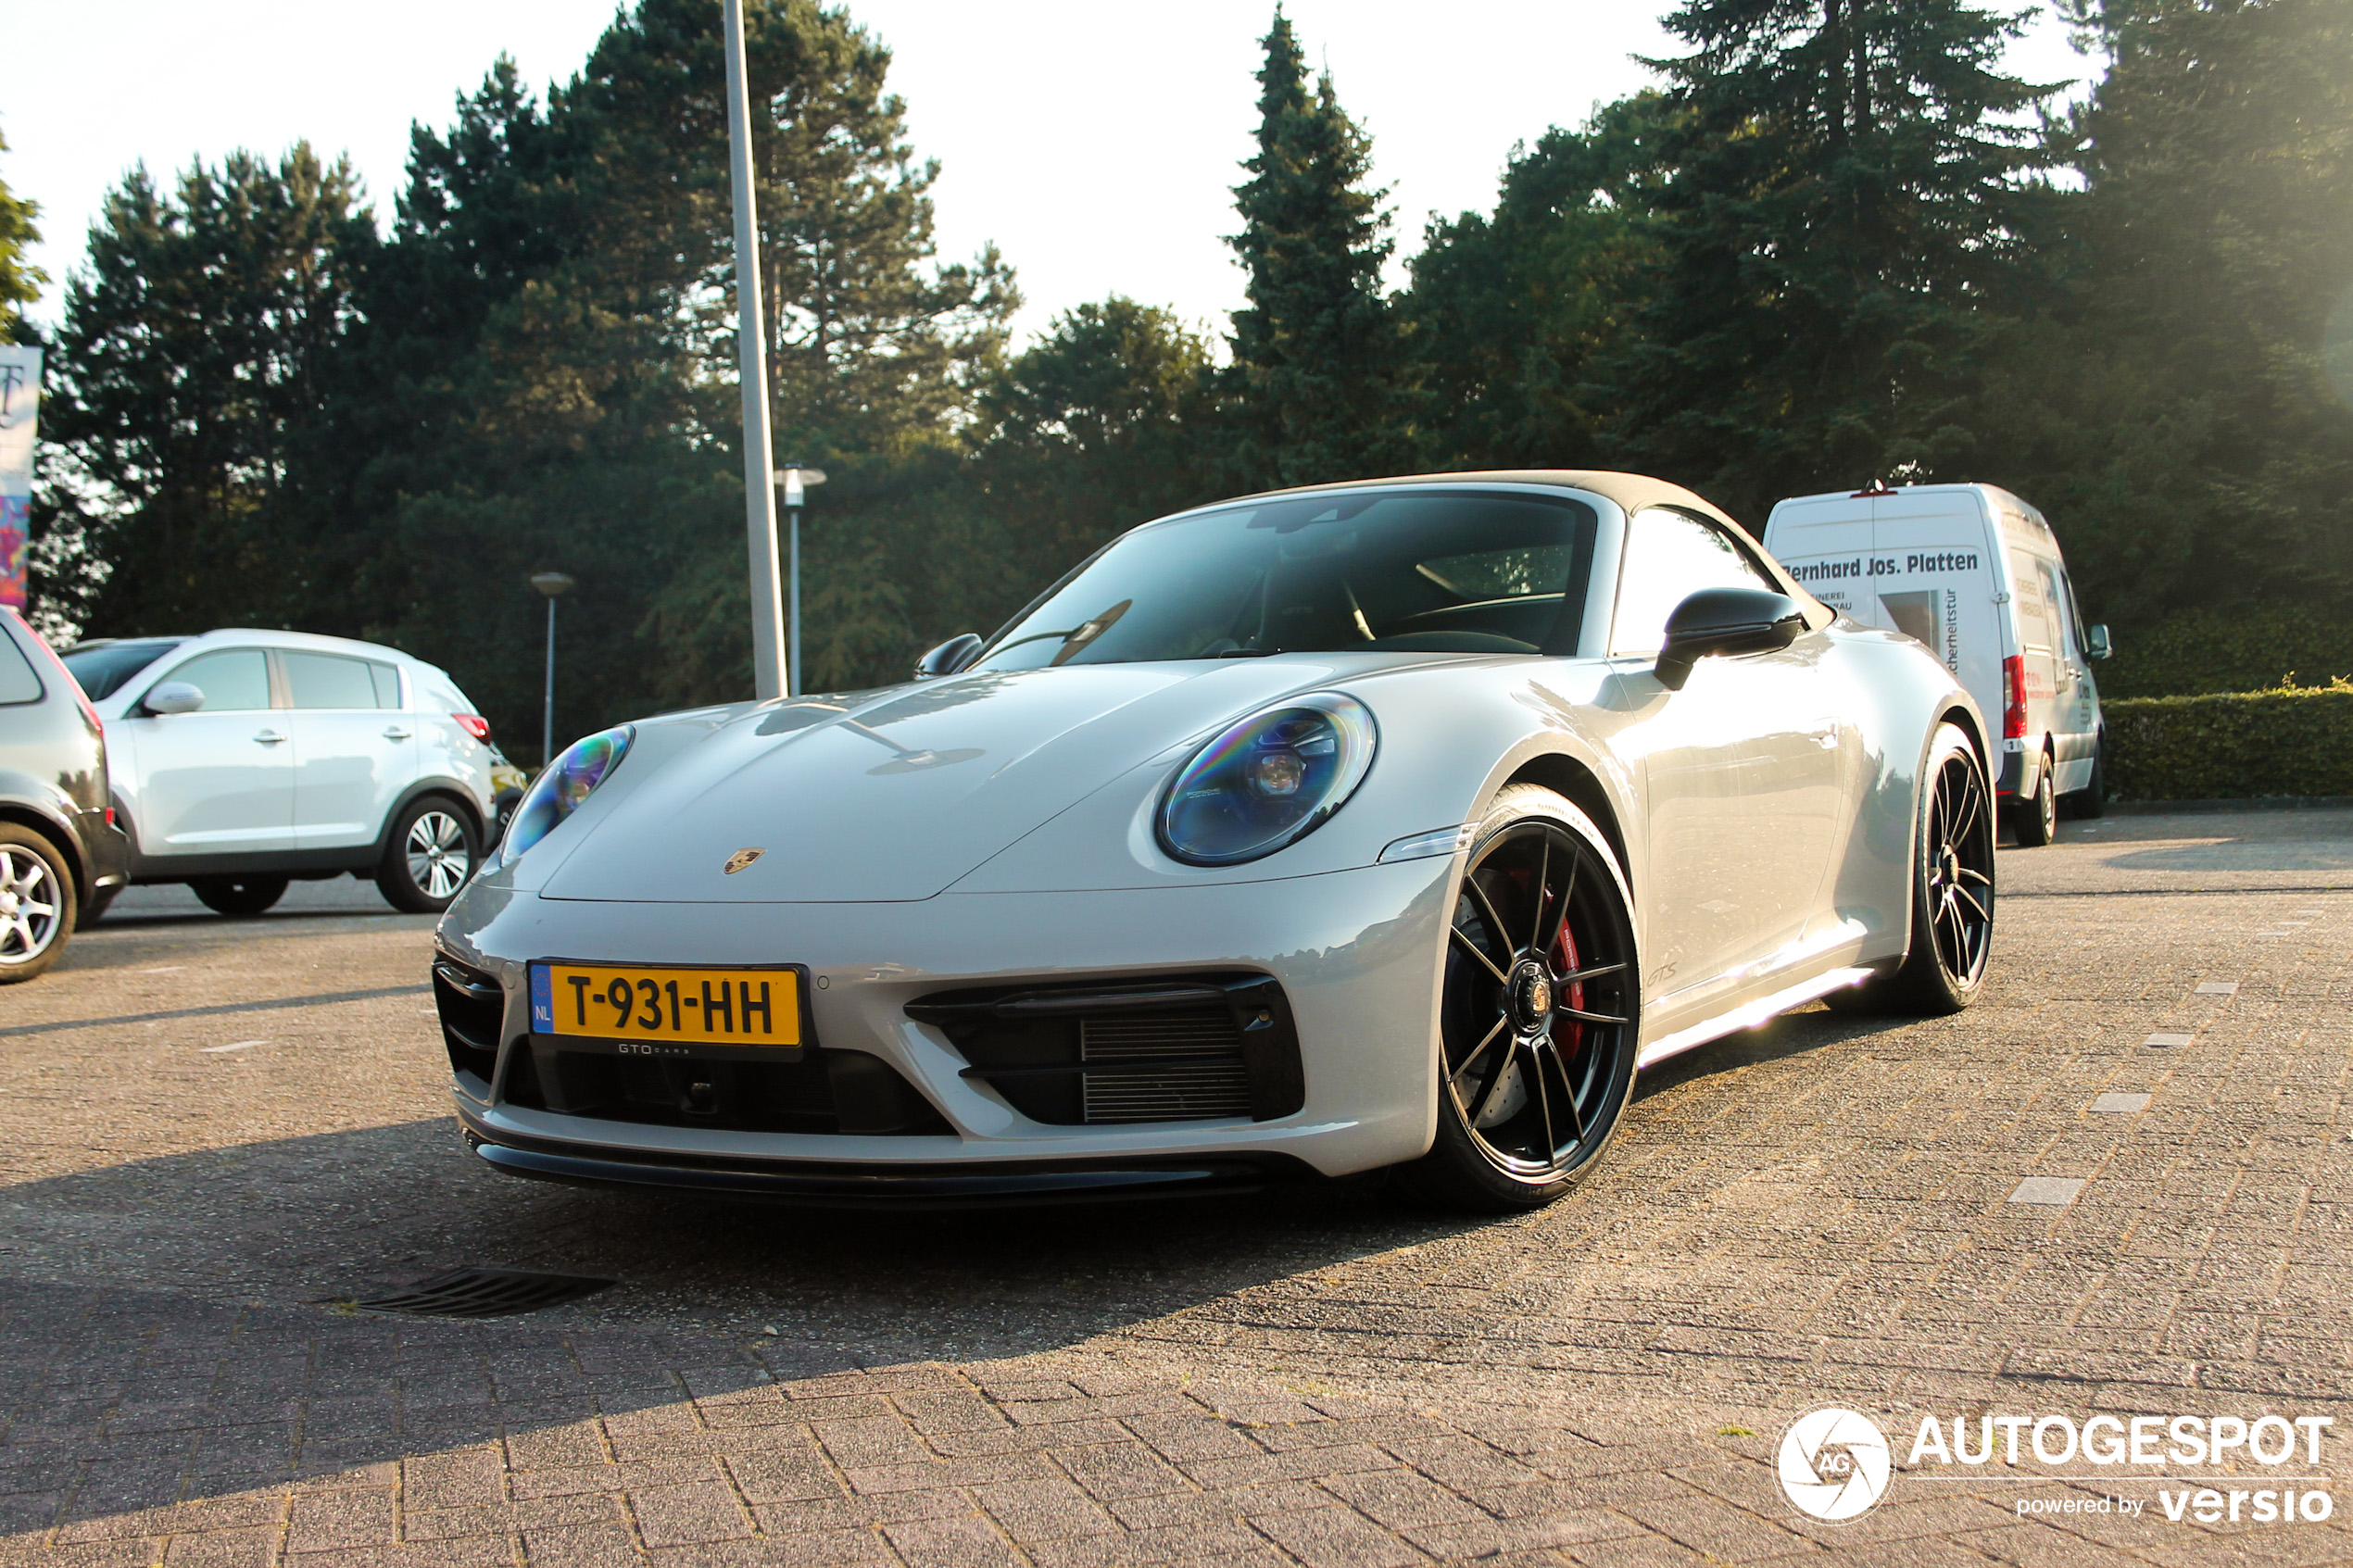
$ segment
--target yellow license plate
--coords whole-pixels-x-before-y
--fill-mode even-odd
[[[533,1030],[536,1033],[665,1043],[798,1048],[801,1044],[799,972],[792,968],[699,969],[547,962],[531,965]]]

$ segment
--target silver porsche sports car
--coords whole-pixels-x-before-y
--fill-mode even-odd
[[[498,849],[441,922],[433,974],[464,1130],[483,1159],[510,1173],[558,1180],[859,1204],[1163,1194],[1394,1167],[1430,1196],[1490,1210],[1546,1203],[1595,1164],[1643,1067],[1807,1002],[1917,1013],[1967,1007],[1987,972],[1995,868],[1983,718],[1942,662],[1913,639],[1836,618],[1718,510],[1679,486],[1624,473],[1516,470],[1340,484],[1240,498],[1136,527],[1078,566],[995,634],[943,644],[899,687],[670,713],[582,739],[536,782]]]

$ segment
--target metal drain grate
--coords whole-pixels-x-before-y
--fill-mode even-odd
[[[532,1311],[585,1298],[618,1283],[610,1279],[513,1270],[467,1267],[445,1271],[422,1279],[408,1290],[350,1301],[351,1310],[387,1313],[463,1318],[489,1318]]]

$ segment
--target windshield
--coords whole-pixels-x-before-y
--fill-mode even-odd
[[[1576,645],[1596,524],[1593,508],[1568,497],[1416,487],[1290,496],[1147,525],[1114,542],[992,639],[974,668],[1006,671],[1061,665],[1244,657],[1295,651],[1571,652]]]
[[[91,700],[100,700],[111,695],[134,675],[186,639],[179,638],[152,638],[124,641],[111,641],[74,647],[60,657]]]

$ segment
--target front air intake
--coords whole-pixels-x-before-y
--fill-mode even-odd
[[[987,1084],[1022,1115],[1047,1124],[1114,1124],[1242,1118],[1265,1121],[1295,1113],[1305,1102],[1295,1024],[1280,985],[1268,976],[1186,976],[1164,979],[937,993],[907,1006],[910,1018],[940,1027],[971,1065],[962,1076]]]
[[[504,1017],[504,990],[496,976],[445,956],[436,956],[431,970],[437,1012],[453,1072],[470,1074],[480,1081],[479,1095],[487,1096],[495,1072]]]

